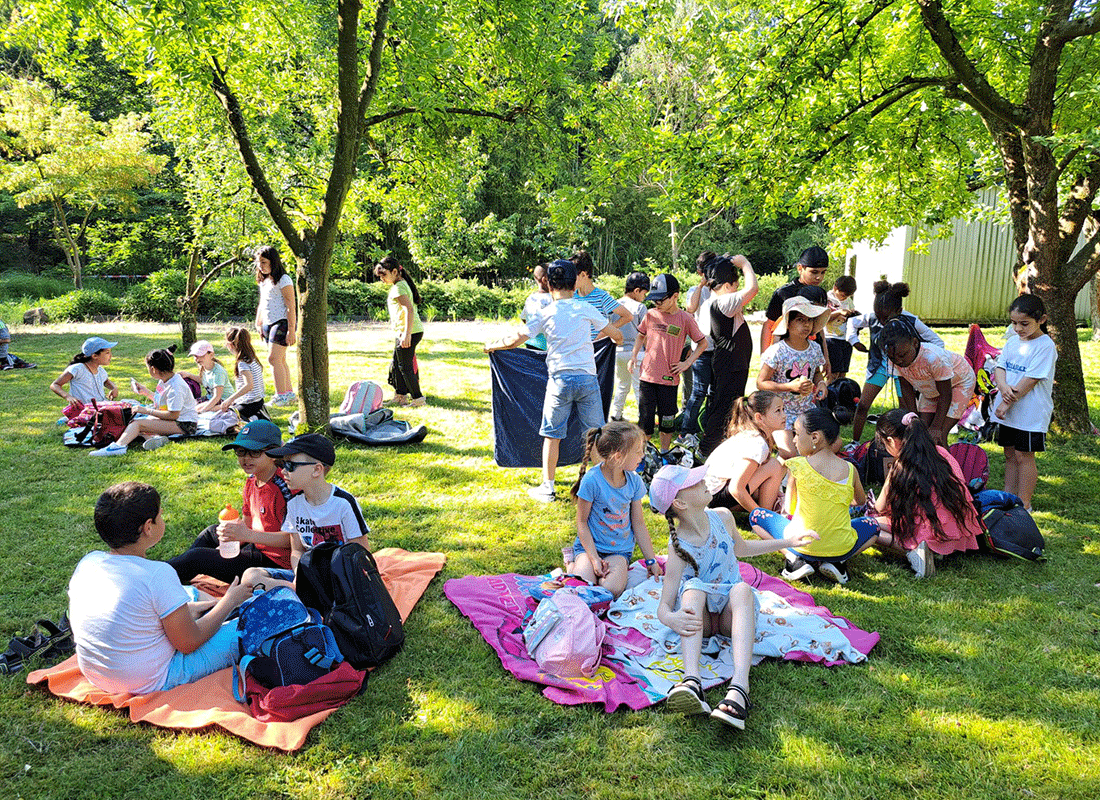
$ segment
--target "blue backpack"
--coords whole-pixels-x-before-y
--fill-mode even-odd
[[[233,680],[234,698],[245,703],[244,677],[247,673],[265,688],[304,684],[330,672],[344,660],[330,629],[320,621],[320,614],[307,608],[290,588],[279,586],[255,596],[241,609],[237,625],[238,648],[238,664],[234,665]]]

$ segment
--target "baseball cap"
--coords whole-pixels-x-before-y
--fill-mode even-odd
[[[651,481],[650,492],[650,507],[656,512],[662,514],[667,512],[680,489],[691,487],[704,479],[708,469],[707,465],[703,464],[697,467],[689,468],[679,465],[665,465],[659,470]]]
[[[110,342],[103,338],[98,336],[94,336],[85,340],[81,349],[83,355],[90,356],[99,351],[104,349],[108,349],[117,346],[118,342]]]
[[[650,302],[657,302],[662,301],[673,294],[680,291],[680,286],[678,281],[673,275],[663,273],[658,275],[652,280],[650,290],[645,299]]]
[[[808,268],[815,269],[828,268],[829,264],[829,258],[827,252],[819,246],[815,245],[805,249],[800,256],[797,263]]]
[[[335,451],[332,442],[320,434],[304,434],[291,440],[281,447],[268,451],[268,455],[274,458],[283,458],[295,454],[303,454],[315,459],[326,466],[332,466],[335,461]]]
[[[209,353],[213,353],[214,351],[213,345],[207,340],[197,340],[191,347],[189,352],[190,356],[195,357],[201,356]]]
[[[226,450],[238,448],[257,451],[278,447],[282,444],[281,433],[277,425],[267,420],[255,420],[247,423],[240,429],[234,441],[226,445],[221,449]]]

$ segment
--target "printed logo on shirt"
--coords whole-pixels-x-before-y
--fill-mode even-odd
[[[683,331],[682,326],[671,324],[667,326],[667,332],[672,336],[679,336]]]
[[[311,548],[322,542],[333,541],[342,544],[344,539],[341,525],[315,526],[312,520],[306,517],[298,516],[295,520],[295,528],[306,548]]]

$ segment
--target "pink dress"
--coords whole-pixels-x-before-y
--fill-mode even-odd
[[[915,546],[922,542],[927,542],[931,550],[937,554],[944,555],[954,552],[978,549],[977,536],[981,530],[977,513],[972,504],[967,504],[966,521],[965,526],[960,526],[951,513],[939,503],[938,498],[934,492],[931,499],[938,512],[938,518],[942,529],[948,540],[934,539],[935,531],[922,509],[917,508],[917,522],[913,539],[907,545]],[[948,463],[965,497],[971,497],[962,472],[957,462],[945,448],[937,446],[937,451]]]

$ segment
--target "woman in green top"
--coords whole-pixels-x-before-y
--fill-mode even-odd
[[[421,390],[415,350],[423,335],[423,325],[417,310],[421,298],[411,278],[393,256],[386,256],[375,266],[374,274],[391,287],[387,296],[387,305],[396,340],[388,382],[395,388],[395,395],[386,405],[418,407],[425,405],[425,399]]]

